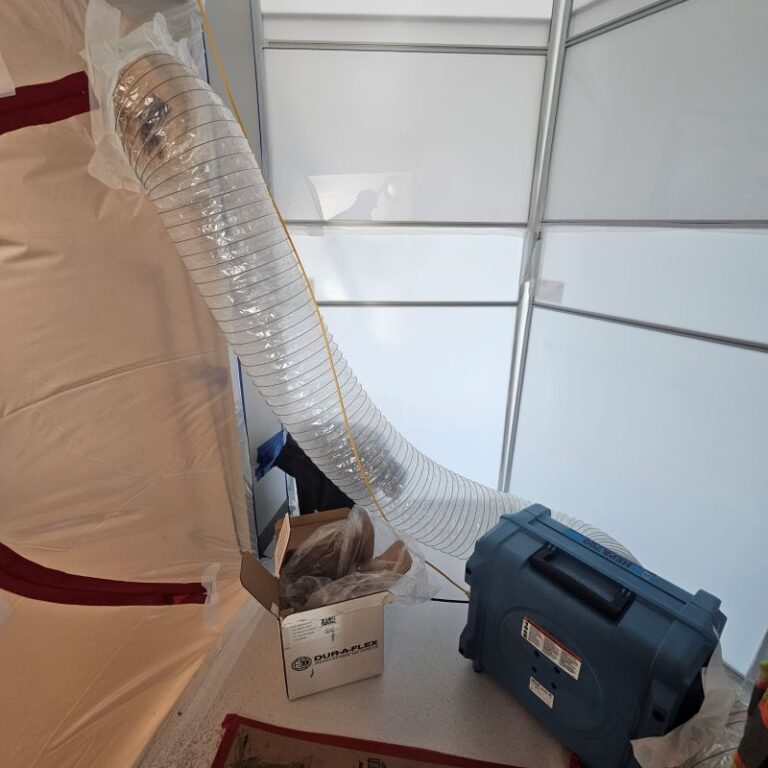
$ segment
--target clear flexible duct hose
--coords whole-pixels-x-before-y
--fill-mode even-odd
[[[525,500],[490,489],[450,471],[430,460],[398,433],[369,398],[331,337],[329,344],[348,420],[365,472],[377,499],[375,504],[350,445],[318,314],[292,245],[278,215],[249,144],[233,114],[197,73],[168,54],[156,53],[140,57],[121,72],[114,93],[116,127],[127,158],[150,199],[154,203],[185,266],[240,361],[274,412],[317,466],[354,501],[374,512],[378,506],[391,523],[425,544],[455,556],[468,556],[477,538],[494,525],[501,514],[525,508]],[[588,525],[559,516],[568,524],[627,556],[632,556],[614,540]]]

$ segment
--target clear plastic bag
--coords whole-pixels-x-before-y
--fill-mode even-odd
[[[635,758],[642,768],[721,768],[725,759],[738,745],[739,728],[733,729],[733,721],[738,719],[738,707],[733,706],[736,702],[736,689],[728,678],[722,659],[721,647],[718,645],[708,665],[702,672],[704,699],[699,711],[689,720],[663,736],[638,739],[632,741]]]
[[[427,601],[437,592],[437,588],[430,584],[424,560],[412,544],[405,539],[383,520],[373,517],[356,505],[345,519],[322,526],[291,554],[280,573],[281,601],[284,607],[296,611],[312,609],[378,592],[389,591],[395,600],[410,603]]]
[[[290,555],[290,559],[281,566],[281,577],[288,579],[299,577],[318,577],[332,580],[339,579],[354,571],[358,565],[373,558],[374,530],[369,518],[361,508],[355,506],[345,519],[324,525],[318,529],[297,549]]]
[[[330,582],[313,591],[304,605],[304,609],[308,610],[367,595],[389,590],[397,581],[401,575],[393,571],[382,570],[369,573],[357,572],[348,575],[338,580]]]

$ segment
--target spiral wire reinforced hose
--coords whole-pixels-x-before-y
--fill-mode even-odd
[[[270,407],[317,466],[350,498],[426,545],[461,558],[468,555],[478,537],[494,525],[501,514],[520,510],[528,504],[523,499],[491,489],[443,468],[415,449],[386,419],[365,392],[324,325],[308,279],[239,122],[198,74],[169,54],[158,52],[138,57],[120,73],[114,93],[116,129],[129,163],[157,210],[187,270],[237,356]],[[562,521],[632,560],[631,554],[609,536],[576,520],[557,516]]]

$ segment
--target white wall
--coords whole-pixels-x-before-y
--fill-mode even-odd
[[[768,75],[765,34],[768,24],[768,4],[761,0],[691,0],[571,47],[567,51],[547,208],[548,219],[768,219],[768,103],[765,86]]]
[[[764,581],[760,576],[764,561],[764,543],[767,537],[768,475],[766,461],[768,410],[768,354],[562,314],[543,308],[535,310],[513,477],[515,492],[598,525],[628,546],[645,566],[688,590],[706,589],[720,597],[729,620],[723,640],[725,659],[744,672],[766,627]]]
[[[535,147],[538,110],[544,66],[544,57],[473,54],[306,50],[266,50],[266,62],[270,152],[275,197],[286,219],[457,222],[526,222]]]
[[[542,293],[534,314],[513,472],[513,490],[604,527],[635,551],[645,565],[689,590],[704,588],[719,596],[729,619],[723,641],[726,661],[745,672],[768,625],[760,571],[768,532],[768,471],[765,454],[768,419],[768,228],[768,149],[767,49],[768,5],[758,0],[690,0],[568,47],[554,145],[546,219],[570,224],[546,227],[541,264]],[[630,0],[576,3],[571,35],[646,5]],[[678,333],[656,331],[643,325],[669,327]],[[727,345],[705,337],[726,337]]]
[[[519,275],[524,231],[519,229],[506,228],[376,227],[332,227],[320,225],[297,225],[291,227],[292,238],[311,277],[318,301],[417,302],[513,302],[517,300],[517,279]]]
[[[364,386],[384,414],[407,439],[428,456],[451,469],[488,485],[495,486],[497,480],[512,346],[510,335],[515,320],[514,307],[335,307],[324,309],[323,313],[334,336]]]
[[[573,0],[572,11],[569,29],[569,37],[573,37],[619,19],[627,14],[631,14],[649,6],[655,0]]]
[[[541,303],[554,303],[571,308],[768,344],[768,303],[765,296],[768,283],[768,230],[716,229],[560,226],[547,228],[544,237],[541,279],[558,285],[557,302],[540,299]]]
[[[552,0],[483,0],[470,3],[465,0],[400,0],[383,3],[378,0],[262,0],[266,38],[272,41],[373,42],[404,44],[474,45],[497,46],[546,46]]]

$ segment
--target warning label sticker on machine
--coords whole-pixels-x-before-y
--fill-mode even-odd
[[[531,677],[529,683],[529,690],[542,701],[551,709],[553,708],[554,700],[554,695],[533,677]]]
[[[526,616],[523,620],[521,635],[542,654],[574,679],[578,680],[582,664],[581,658],[572,653],[547,632],[539,627]]]

